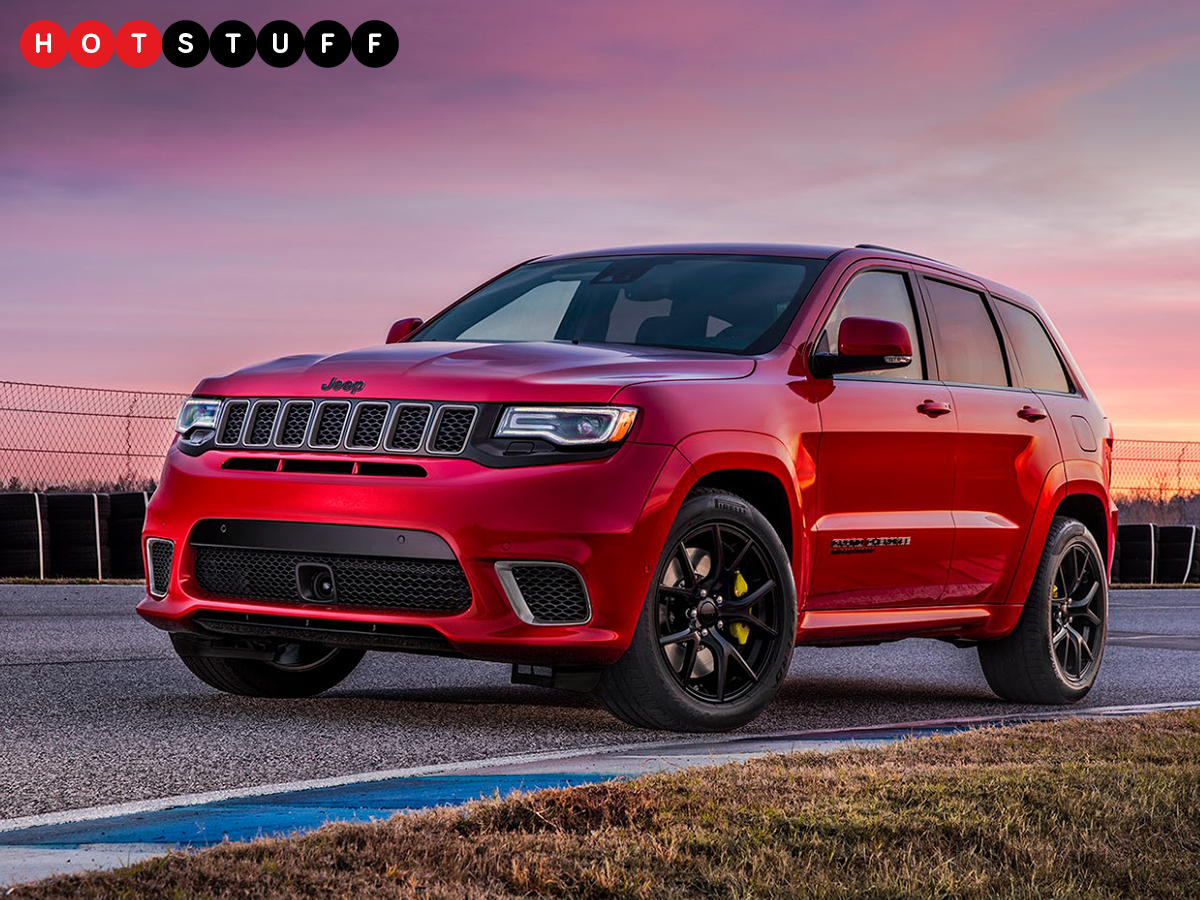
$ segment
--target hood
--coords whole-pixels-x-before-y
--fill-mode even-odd
[[[482,343],[413,342],[379,346],[327,356],[313,355],[291,356],[202,381],[194,392],[201,395],[234,396],[348,397],[343,391],[321,389],[335,380],[363,384],[356,398],[489,402],[605,403],[626,386],[645,381],[734,379],[748,376],[756,367],[753,359],[709,353],[627,345],[578,345],[560,342]]]

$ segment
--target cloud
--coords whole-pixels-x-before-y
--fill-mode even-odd
[[[732,6],[716,0],[617,0],[599,5],[526,0],[495,4],[448,0],[340,3],[335,15],[346,24],[382,17],[401,33],[401,54],[382,71],[359,66],[222,69],[210,60],[195,69],[60,66],[37,71],[14,53],[0,57],[0,117],[21,126],[0,132],[0,271],[7,305],[24,310],[0,335],[0,356],[32,378],[144,384],[147,370],[167,389],[186,389],[205,372],[280,353],[372,342],[398,314],[426,314],[517,258],[581,247],[689,239],[892,243],[946,258],[1037,294],[1050,308],[1096,384],[1114,392],[1117,418],[1167,423],[1169,405],[1148,415],[1126,386],[1145,383],[1155,346],[1180,351],[1180,335],[1200,332],[1200,274],[1193,262],[1200,237],[1200,130],[1193,123],[1200,7],[1175,0],[1155,5],[1154,16],[1118,0],[976,5],[942,0],[824,4],[762,0]],[[214,0],[195,13],[209,28],[230,17],[259,27],[275,17],[306,25],[330,14],[328,3]],[[111,26],[142,17],[163,27],[180,14],[148,0],[114,0],[101,16]],[[21,1],[0,6],[0,30],[14,35],[46,9]],[[60,25],[101,14],[83,0],[53,6]]]

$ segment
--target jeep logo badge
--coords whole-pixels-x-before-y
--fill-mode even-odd
[[[336,378],[332,378],[325,384],[321,385],[321,391],[343,391],[355,394],[364,389],[364,382],[360,380],[356,381],[346,381]]]

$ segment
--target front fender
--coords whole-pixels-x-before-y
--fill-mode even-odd
[[[691,464],[686,476],[676,487],[670,503],[677,512],[690,491],[706,477],[725,472],[747,471],[766,474],[778,481],[786,494],[792,534],[790,554],[798,597],[802,606],[807,595],[809,563],[804,493],[814,487],[816,463],[815,456],[816,444],[801,440],[796,451],[792,451],[774,436],[753,432],[728,431],[711,431],[692,434],[679,443],[675,449]]]

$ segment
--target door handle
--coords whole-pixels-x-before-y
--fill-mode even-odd
[[[1047,418],[1048,414],[1045,410],[1027,405],[1017,412],[1018,417],[1029,422],[1035,422]]]
[[[928,399],[916,407],[917,411],[932,418],[937,418],[951,413],[953,408],[948,404]]]

